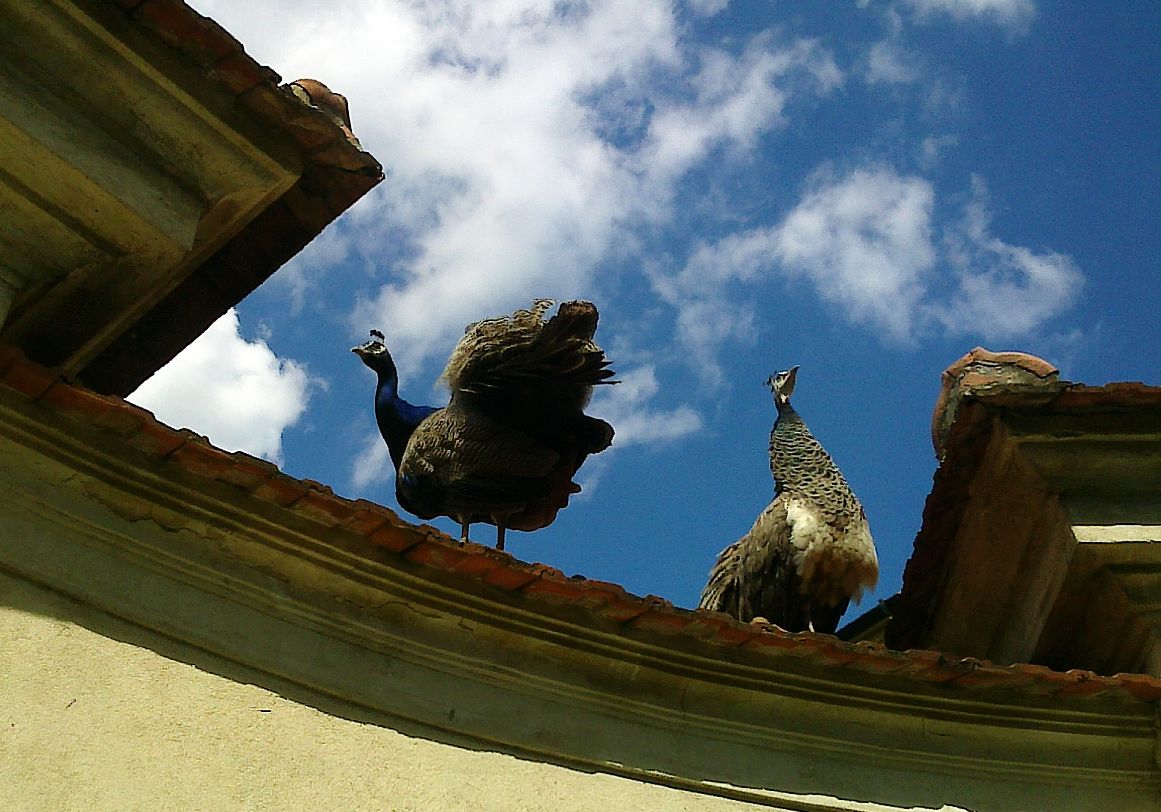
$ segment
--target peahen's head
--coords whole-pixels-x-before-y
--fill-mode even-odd
[[[384,336],[379,330],[370,330],[371,339],[364,344],[354,347],[351,351],[358,355],[364,363],[376,373],[393,377],[397,376],[395,364],[384,342]]]
[[[774,396],[776,404],[788,404],[795,385],[796,376],[799,366],[796,365],[787,370],[776,372],[767,379],[766,383]]]

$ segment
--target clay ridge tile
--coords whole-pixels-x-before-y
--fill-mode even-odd
[[[937,458],[942,460],[947,452],[949,431],[956,420],[964,398],[983,393],[1006,393],[1011,392],[1032,393],[1043,399],[1050,399],[1069,384],[1059,381],[1059,370],[1047,361],[1023,352],[993,352],[981,347],[977,347],[952,363],[942,374],[940,391],[932,415],[932,442]]]
[[[270,464],[244,454],[223,452],[192,431],[167,428],[147,412],[114,397],[101,396],[67,383],[11,348],[0,345],[0,381],[6,387],[42,404],[63,419],[119,439],[148,455],[162,459],[193,476],[228,483],[319,524],[349,530],[420,565],[473,578],[544,605],[568,605],[662,638],[692,637],[712,645],[749,650],[761,656],[792,657],[826,668],[841,668],[873,674],[889,674],[971,691],[999,688],[1076,699],[1107,697],[1144,702],[1161,701],[1161,680],[1140,673],[1106,677],[1083,671],[1058,672],[1034,665],[996,666],[989,662],[921,650],[896,651],[870,641],[847,643],[831,635],[787,632],[771,624],[739,622],[722,613],[680,608],[657,596],[637,597],[616,584],[566,576],[556,568],[519,561],[509,554],[469,542],[457,542],[429,526],[415,526],[400,520],[392,510],[364,500],[346,500],[321,483],[289,477]]]
[[[291,87],[279,87],[280,75],[248,56],[242,44],[214,20],[200,14],[180,0],[118,0],[118,4],[128,17],[159,40],[177,51],[207,78],[238,98],[240,104],[289,133],[316,162],[381,177],[381,165],[363,150],[350,128],[349,113],[344,117],[339,110],[345,111],[345,99],[315,80],[298,80],[318,97],[314,102],[300,98]]]

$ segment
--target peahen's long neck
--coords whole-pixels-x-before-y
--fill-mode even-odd
[[[375,412],[377,424],[386,443],[395,468],[399,470],[400,464],[409,439],[420,422],[438,409],[430,406],[418,406],[410,403],[398,395],[398,375],[393,370],[379,372],[375,396]]]
[[[820,477],[827,477],[832,466],[829,457],[815,439],[803,420],[787,400],[777,403],[778,415],[770,435],[770,461],[777,494],[785,490],[804,491],[811,495]]]
[[[861,510],[844,477],[830,456],[812,434],[804,421],[787,401],[778,405],[778,417],[770,434],[770,460],[776,495],[786,491],[793,491],[810,498],[833,513],[854,514]]]

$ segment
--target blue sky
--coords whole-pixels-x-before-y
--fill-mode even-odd
[[[1157,268],[1161,239],[1161,4],[980,0],[592,2],[339,0],[331,3],[201,0],[192,4],[236,35],[251,55],[289,80],[313,76],[349,97],[355,133],[386,168],[384,182],[132,397],[170,424],[195,428],[226,449],[243,449],[278,461],[288,473],[395,507],[391,467],[371,414],[373,377],[349,351],[373,327],[384,330],[412,402],[445,403],[435,380],[466,323],[526,305],[533,297],[590,298],[602,311],[598,336],[624,383],[596,396],[589,411],[617,427],[614,446],[581,469],[582,492],[545,531],[509,535],[509,552],[692,607],[717,552],[743,534],[773,495],[766,448],[775,408],[762,382],[774,370],[801,364],[794,404],[846,475],[865,507],[880,552],[881,584],[848,618],[898,590],[936,465],[928,431],[941,370],[973,346],[1034,352],[1060,366],[1064,378],[1094,384],[1130,379],[1160,384]],[[480,525],[472,538],[491,544],[495,532]]]

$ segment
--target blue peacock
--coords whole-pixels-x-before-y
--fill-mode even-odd
[[[497,549],[504,549],[506,530],[534,531],[551,524],[580,486],[571,480],[588,456],[608,449],[615,434],[611,424],[583,413],[595,385],[615,383],[608,358],[594,340],[598,319],[597,307],[586,301],[563,302],[551,318],[543,318],[554,303],[538,299],[531,308],[469,325],[452,354],[443,375],[452,392],[449,404],[442,408],[412,404],[400,397],[398,371],[379,331],[371,331],[371,341],[352,349],[377,376],[374,407],[376,420],[396,470],[395,489],[400,507],[424,520],[446,515],[461,524],[461,538],[468,541],[469,525],[482,522],[497,526]]]

